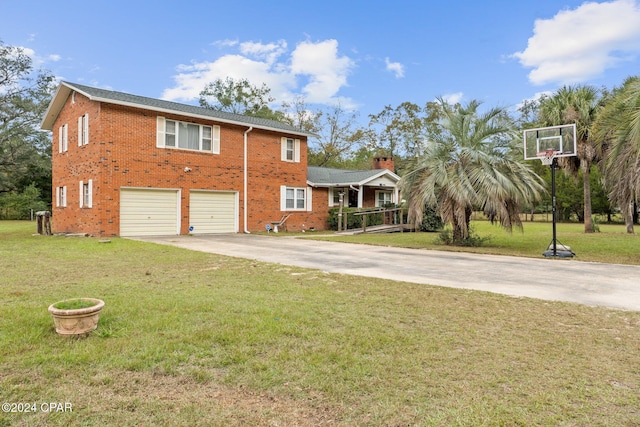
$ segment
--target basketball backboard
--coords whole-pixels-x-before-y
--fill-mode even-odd
[[[550,155],[554,157],[566,157],[575,156],[577,147],[576,132],[576,124],[569,124],[542,128],[528,129],[524,130],[524,160],[538,159],[542,160]]]

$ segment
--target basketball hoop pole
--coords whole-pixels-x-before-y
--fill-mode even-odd
[[[552,198],[552,246],[553,256],[556,257],[557,255],[557,239],[556,222],[557,224],[556,215],[556,191],[555,176],[555,172],[557,165],[557,158],[554,157],[550,165],[551,171]]]
[[[569,258],[575,255],[568,247],[561,245],[561,251],[558,250],[557,231],[557,210],[556,189],[555,174],[558,164],[558,159],[554,156],[549,164],[551,169],[552,203],[552,239],[551,248],[542,253],[546,257],[550,256],[554,257]]]

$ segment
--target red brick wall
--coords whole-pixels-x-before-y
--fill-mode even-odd
[[[91,101],[76,93],[74,103],[68,99],[53,127],[53,186],[54,190],[53,225],[54,232],[77,232],[106,236],[117,235],[119,231],[120,187],[181,188],[181,235],[189,232],[189,189],[199,189],[236,191],[239,195],[239,231],[244,231],[243,152],[244,133],[248,128],[175,115],[163,115],[168,119],[211,125],[220,124],[220,154],[156,147],[156,112]],[[264,231],[267,223],[279,220],[285,212],[280,212],[280,186],[307,187],[307,139],[301,137],[300,162],[282,162],[281,157],[281,137],[289,135],[254,128],[248,135],[248,192],[247,227],[249,231]],[[313,189],[313,212],[293,212],[286,225],[288,230],[314,229],[326,229],[327,205],[326,190]],[[79,209],[79,181],[93,179],[93,207]],[[89,112],[89,144],[80,148],[77,144],[77,117]],[[58,127],[68,122],[69,148],[67,153],[58,154]],[[55,187],[67,185],[67,208],[55,208]],[[185,167],[191,168],[191,172],[185,172]]]
[[[76,95],[75,99],[70,96],[53,126],[52,167],[53,206],[52,217],[52,227],[54,232],[78,232],[93,234],[99,234],[104,216],[100,214],[102,202],[94,197],[93,202],[93,208],[80,208],[79,202],[81,195],[79,185],[80,181],[93,180],[93,194],[100,192],[99,177],[102,173],[101,152],[99,145],[95,143],[98,130],[99,104],[90,102],[84,97]],[[90,133],[88,145],[78,146],[78,117],[89,113],[89,127]],[[59,127],[68,124],[68,151],[59,154]],[[62,186],[67,186],[67,207],[56,207],[56,189]]]

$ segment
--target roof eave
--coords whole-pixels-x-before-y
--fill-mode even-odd
[[[262,125],[254,124],[238,121],[190,113],[135,103],[94,96],[66,82],[62,82],[52,100],[46,112],[40,127],[45,130],[52,130],[55,119],[59,113],[71,91],[76,91],[92,101],[100,102],[143,109],[164,113],[174,114],[211,121],[256,128],[264,130],[306,137],[315,136],[317,135],[300,131],[288,130]],[[64,87],[66,93],[64,97],[60,99],[59,95],[63,90]]]
[[[58,88],[45,112],[42,120],[40,126],[41,130],[53,130],[53,125],[56,119],[66,100],[71,92],[71,88],[63,82]],[[60,94],[66,92],[64,95]]]
[[[309,180],[306,180],[308,184],[314,187],[328,188],[335,187],[347,187],[353,185],[363,185],[359,182],[347,182],[325,183],[315,183]]]

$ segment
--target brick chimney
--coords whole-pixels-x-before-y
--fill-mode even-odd
[[[395,166],[394,161],[392,157],[375,157],[373,160],[373,169],[377,170],[378,169],[386,169],[392,172],[395,172]]]

